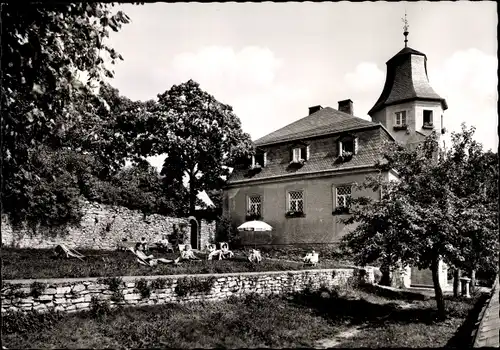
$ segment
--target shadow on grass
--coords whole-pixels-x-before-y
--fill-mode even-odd
[[[453,336],[446,345],[446,347],[457,348],[461,348],[472,347],[472,340],[473,342],[472,333],[476,326],[477,321],[480,313],[488,298],[488,293],[482,293],[471,300],[474,302],[474,306],[468,313],[464,321]]]
[[[335,290],[323,289],[319,291],[293,295],[292,301],[300,305],[312,308],[316,313],[335,324],[348,323],[353,326],[364,325],[370,328],[374,328],[389,324],[407,325],[412,324],[424,324],[428,325],[440,323],[436,306],[434,300],[412,300],[405,296],[401,296],[402,300],[413,301],[409,307],[400,307],[392,295],[380,297],[365,291],[363,287],[358,287],[351,292],[341,295]],[[446,298],[447,318],[466,318],[468,313],[474,323],[474,314],[469,312],[471,305],[478,299],[464,300]],[[470,325],[464,325],[464,330],[461,334],[466,334],[470,328]],[[459,344],[464,337],[457,334],[456,342]],[[377,299],[377,303],[366,299]]]

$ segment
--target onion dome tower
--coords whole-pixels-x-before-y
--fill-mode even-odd
[[[448,108],[446,101],[435,92],[429,83],[427,72],[427,58],[425,54],[407,46],[408,40],[408,24],[405,13],[404,24],[405,47],[387,62],[387,71],[385,84],[382,92],[378,100],[368,113],[374,122],[378,122],[385,126],[397,141],[407,144],[419,142],[434,130],[440,134],[445,132],[443,121],[444,111]]]

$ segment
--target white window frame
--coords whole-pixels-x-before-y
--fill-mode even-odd
[[[402,111],[395,112],[395,125],[398,126],[405,126],[407,122],[407,115],[406,110]],[[404,118],[404,123],[403,121]]]
[[[342,185],[338,185],[334,186],[335,205],[335,209],[340,208],[349,208],[348,202],[348,198],[352,198],[353,187],[352,184],[346,184]],[[341,194],[343,195],[338,194],[339,187],[340,188],[349,188],[350,190],[350,194]],[[344,202],[346,205],[343,206],[339,205],[339,196],[343,198]]]
[[[247,214],[256,214],[262,217],[262,201],[263,203],[262,196],[260,195],[255,194],[251,195],[248,195],[247,198]],[[259,211],[257,212],[256,213],[253,209],[252,211],[252,205],[257,205],[254,203],[252,203],[252,198],[256,198],[258,197],[259,199],[259,204],[258,202],[259,207]]]
[[[292,152],[293,156],[292,159],[295,163],[296,162],[300,161],[301,157],[301,148],[297,147],[295,149],[294,147]]]
[[[300,211],[300,212],[304,213],[305,212],[305,208],[304,191],[302,190],[291,190],[293,191],[288,191],[287,198],[287,207],[288,211],[293,211],[292,210],[292,202],[299,203],[297,202],[302,202],[302,211]],[[301,198],[293,198],[292,200],[292,193],[301,193]],[[295,204],[295,208],[299,208],[298,207],[298,204]],[[298,210],[296,209],[297,210],[293,210],[294,212],[298,212]]]

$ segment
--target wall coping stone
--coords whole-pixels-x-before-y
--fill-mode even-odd
[[[122,278],[123,282],[127,282],[134,281],[139,279],[152,280],[160,278],[177,279],[188,277],[194,277],[198,278],[209,277],[216,277],[220,278],[225,277],[250,276],[281,275],[279,274],[291,274],[316,273],[338,271],[349,271],[355,269],[365,269],[361,267],[351,267],[347,268],[314,269],[293,270],[273,271],[247,272],[215,273],[207,274],[187,274],[165,275],[133,276],[110,276],[94,277],[72,278],[58,278],[36,279],[27,279],[3,280],[3,284],[28,284],[36,281],[37,282],[49,284],[54,284],[68,282],[74,282],[97,281],[103,278],[107,278],[118,277]]]

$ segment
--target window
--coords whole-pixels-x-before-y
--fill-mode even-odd
[[[433,115],[432,110],[424,110],[423,113],[423,126],[432,126],[433,124]]]
[[[295,162],[298,162],[301,158],[301,149],[299,148],[294,148],[293,151],[293,156],[292,160]]]
[[[253,156],[252,157],[252,168],[257,167],[255,166],[265,167],[267,162],[267,152],[258,152]]]
[[[249,196],[248,199],[248,215],[254,215],[260,217],[261,215],[261,205],[262,203],[261,196],[255,195],[253,196]]]
[[[339,208],[348,208],[350,204],[350,202],[352,191],[352,187],[349,185],[345,186],[342,186],[336,187],[336,207]]]
[[[289,211],[294,212],[304,212],[304,210],[303,191],[292,191],[288,193],[288,202],[289,200],[288,207]]]
[[[343,156],[347,154],[354,155],[352,154],[357,154],[358,150],[358,141],[357,137],[352,136],[348,136],[343,138],[338,141],[338,157]]]
[[[399,111],[401,112],[396,112],[396,116],[395,125],[398,126],[405,126],[406,124],[406,111]]]

